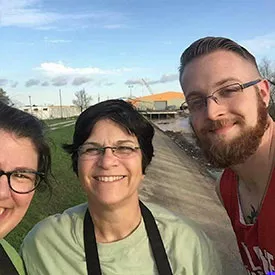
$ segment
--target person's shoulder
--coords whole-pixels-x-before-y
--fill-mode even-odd
[[[82,224],[87,207],[87,203],[84,203],[67,209],[62,213],[58,213],[50,216],[37,223],[26,236],[24,242],[30,238],[36,238],[50,237],[52,233],[55,235],[60,232],[63,236],[67,232],[71,232],[78,224]]]

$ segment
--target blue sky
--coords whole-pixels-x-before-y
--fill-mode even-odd
[[[63,104],[71,105],[75,92],[84,89],[93,97],[93,103],[97,102],[99,94],[101,100],[121,97],[146,95],[151,94],[140,79],[145,79],[154,93],[168,91],[181,91],[178,81],[179,58],[184,49],[195,40],[204,36],[225,36],[235,40],[250,50],[259,62],[264,56],[275,61],[275,22],[274,18],[275,2],[271,0],[255,1],[222,1],[132,0],[0,0],[0,32],[1,42],[0,63],[0,85],[14,101],[28,104],[31,96],[32,103],[38,105],[59,104],[59,90],[61,90]]]

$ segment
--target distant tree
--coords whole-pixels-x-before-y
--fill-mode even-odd
[[[5,103],[6,104],[10,104],[11,102],[8,96],[5,91],[1,88],[0,89],[0,101]]]
[[[271,97],[269,107],[269,112],[273,119],[275,120],[275,69],[273,65],[272,67],[272,61],[267,58],[266,57],[262,59],[259,65],[259,70],[263,78],[264,78],[268,79],[271,83],[270,92],[271,90]]]
[[[80,108],[81,112],[87,108],[90,104],[92,100],[92,97],[88,95],[84,89],[76,92],[75,93],[75,97],[77,98],[72,101],[74,105],[78,106]]]

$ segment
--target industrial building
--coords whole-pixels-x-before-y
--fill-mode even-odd
[[[132,98],[127,101],[131,103],[139,110],[144,111],[165,111],[163,110],[170,111],[179,110],[182,104],[185,100],[185,98],[182,92],[177,92],[169,91],[167,92],[160,93],[158,94],[154,94],[146,96],[136,98]]]
[[[64,118],[67,118],[77,116],[80,114],[80,108],[76,106],[72,105],[73,106],[29,106],[21,107],[20,109],[31,114],[32,114],[38,118],[43,120],[44,119]]]

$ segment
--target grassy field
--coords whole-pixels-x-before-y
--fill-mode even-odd
[[[67,208],[86,201],[85,196],[76,177],[72,171],[70,157],[65,153],[61,147],[62,143],[70,143],[72,139],[73,127],[75,126],[71,126],[55,130],[49,132],[48,137],[51,145],[52,153],[52,161],[53,173],[57,181],[56,183],[53,183],[53,192],[51,197],[49,196],[49,192],[41,190],[36,191],[36,193],[28,212],[21,223],[5,238],[8,241],[17,249],[19,248],[22,241],[27,232],[40,220],[54,213],[61,212]]]
[[[48,119],[42,121],[44,121],[46,125],[50,126],[50,125],[62,122],[65,122],[69,120],[73,120],[77,118],[75,117],[72,117],[68,118],[64,118]]]

